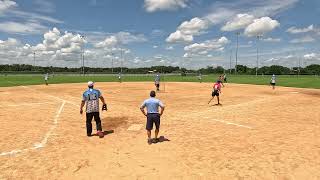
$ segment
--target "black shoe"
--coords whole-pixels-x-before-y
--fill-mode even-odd
[[[152,143],[152,139],[148,139],[148,141],[147,141],[150,146]]]
[[[93,135],[91,134],[87,134],[88,137],[91,137]]]
[[[160,139],[158,138],[154,138],[152,141],[152,143],[156,143],[160,142]]]

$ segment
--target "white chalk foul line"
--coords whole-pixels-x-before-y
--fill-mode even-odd
[[[222,120],[214,119],[210,119],[210,120],[222,123],[229,125],[232,125],[240,127],[249,129],[253,129],[253,128],[249,126],[243,125],[236,123],[226,121]],[[209,119],[209,117],[205,117],[203,118]]]
[[[39,105],[48,104],[54,104],[56,103],[46,102],[40,102],[38,103],[27,103],[13,104],[4,105],[0,105],[0,107],[12,107],[27,106]]]
[[[28,151],[37,149],[45,147],[47,143],[49,138],[52,134],[55,129],[56,129],[61,112],[62,113],[64,106],[66,102],[67,101],[63,101],[53,120],[53,124],[40,143],[35,143],[33,146],[33,147],[22,149],[13,150],[8,152],[4,152],[0,153],[0,156],[15,155],[19,153],[27,152]]]

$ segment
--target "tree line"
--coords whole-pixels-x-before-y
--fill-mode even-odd
[[[154,66],[150,67],[130,68],[124,67],[104,68],[100,68],[84,67],[84,72],[89,74],[96,73],[106,73],[110,74],[112,73],[116,74],[121,72],[125,74],[143,74],[159,72],[160,73],[180,73],[183,75],[190,74],[221,74],[225,73],[230,74],[235,74],[252,75],[256,74],[256,68],[251,68],[247,66],[238,64],[236,68],[237,72],[235,72],[235,68],[231,69],[225,69],[221,66],[214,67],[210,66],[196,70],[191,70],[189,69],[171,66]],[[36,66],[24,64],[14,64],[12,65],[0,65],[0,72],[3,73],[51,73],[55,72],[64,73],[83,73],[82,68],[55,67],[46,67]],[[290,68],[282,66],[276,65],[269,66],[265,66],[258,68],[257,72],[259,75],[263,74],[268,75],[272,74],[283,75],[292,75],[296,74],[307,75],[320,75],[320,64],[313,64],[305,67],[296,67]]]

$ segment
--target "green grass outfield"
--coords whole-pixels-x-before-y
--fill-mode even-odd
[[[90,75],[86,76],[74,75],[56,75],[53,77],[50,76],[49,80],[49,84],[68,83],[75,83],[86,82],[90,80],[97,82],[118,82],[117,75]],[[320,89],[320,77],[314,76],[289,76],[286,75],[282,76],[277,76],[277,86],[295,87],[304,88],[313,88]],[[0,87],[5,87],[21,85],[31,85],[44,84],[44,79],[42,75],[9,75],[7,76],[0,76]],[[271,76],[267,75],[263,76],[245,75],[228,75],[228,82],[232,83],[247,84],[269,85],[270,80]],[[165,82],[199,82],[197,76],[190,76],[170,75],[166,75],[164,79]],[[126,75],[122,78],[124,82],[130,82],[153,81],[155,76],[139,75]],[[202,82],[213,82],[217,79],[218,75],[203,75]]]

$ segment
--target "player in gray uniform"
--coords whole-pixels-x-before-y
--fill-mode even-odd
[[[203,74],[199,73],[198,78],[199,82],[202,83],[202,75]]]
[[[155,85],[158,92],[160,89],[160,76],[158,72],[155,78]]]
[[[270,85],[271,85],[273,90],[275,90],[276,81],[276,77],[275,74],[273,74],[270,81]]]
[[[119,82],[121,83],[122,81],[122,76],[121,72],[119,72],[118,77]]]
[[[49,75],[47,72],[44,76],[45,84],[48,85],[48,81]]]

